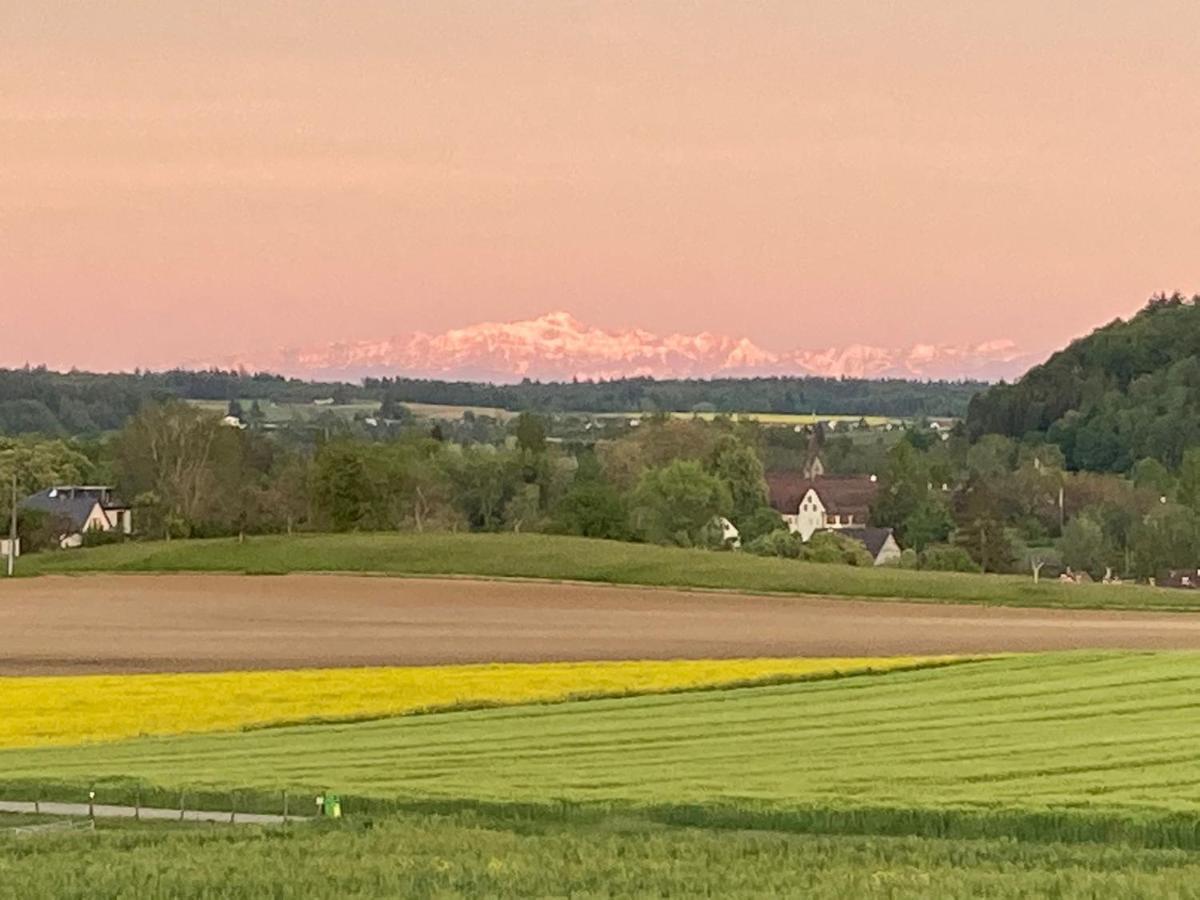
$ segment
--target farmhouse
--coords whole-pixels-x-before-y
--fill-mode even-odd
[[[806,477],[805,473],[776,472],[767,474],[770,503],[784,520],[791,532],[799,534],[802,541],[807,542],[815,532],[824,530],[837,531],[862,542],[878,565],[898,560],[900,549],[890,528],[868,528],[871,505],[878,493],[879,485],[875,476],[832,476]]]
[[[60,522],[59,544],[63,549],[82,546],[84,534],[90,531],[118,531],[128,535],[132,530],[131,508],[114,498],[112,487],[67,485],[51,487],[28,497],[21,504],[21,508],[45,513]]]
[[[799,533],[803,541],[808,541],[814,532],[824,529],[862,528],[868,524],[870,506],[878,492],[878,483],[874,476],[823,476],[816,478],[806,478],[802,473],[788,472],[775,472],[767,475],[770,504],[783,518],[792,532]]]

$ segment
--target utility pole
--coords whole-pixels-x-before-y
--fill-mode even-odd
[[[10,524],[10,530],[7,559],[7,575],[11,577],[14,573],[17,536],[17,476],[15,466],[12,475],[12,500]]]

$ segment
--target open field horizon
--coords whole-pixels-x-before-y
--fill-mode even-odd
[[[62,553],[35,554],[18,560],[17,575],[105,573],[187,573],[220,572],[262,575],[313,572],[422,576],[461,576],[577,582],[766,594],[836,596],[865,599],[1026,607],[1163,611],[1200,611],[1200,596],[1196,592],[1127,584],[1063,584],[1048,580],[1036,585],[1029,576],[906,570],[893,567],[856,567],[585,538],[539,534],[424,532],[378,532],[368,533],[249,536],[244,542],[229,538],[129,542]]]

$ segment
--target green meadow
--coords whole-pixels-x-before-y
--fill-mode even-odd
[[[317,792],[339,792],[346,818],[270,827],[100,820],[95,830],[20,836],[11,826],[35,817],[0,816],[0,898],[504,896],[939,897],[1200,898],[1200,653],[1067,653],[994,658],[945,667],[809,683],[427,715],[350,724],[305,725],[232,733],[0,752],[0,798],[83,800],[92,789],[100,802],[279,812],[286,792],[292,813],[306,809]]]
[[[744,897],[799,896],[810,898],[1055,897],[1187,898],[1200,896],[1200,855],[1176,850],[1151,850],[1121,846],[1042,844],[1009,841],[817,836],[748,831],[704,831],[628,817],[600,822],[549,822],[519,821],[472,813],[430,816],[406,814],[332,827],[274,829],[99,823],[96,833],[16,839],[0,834],[0,897],[28,900],[75,898],[314,898],[564,896]]]
[[[371,533],[367,534],[269,536],[251,537],[244,544],[230,538],[160,542],[132,542],[66,552],[31,555],[19,560],[18,575],[97,572],[227,572],[273,574],[295,572],[376,573],[394,575],[540,579],[781,594],[801,594],[1013,606],[1200,611],[1200,594],[1130,585],[1066,585],[1055,582],[1036,584],[1028,577],[900,570],[892,568],[860,568],[727,553],[538,534]]]
[[[347,811],[528,807],[539,817],[559,808],[629,810],[672,824],[825,832],[1069,840],[1120,839],[1157,847],[1200,847],[1200,654],[1073,653],[1000,658],[949,667],[813,683],[431,715],[352,724],[298,726],[239,733],[132,740],[119,743],[0,752],[5,796],[27,795],[40,784],[75,796],[92,784],[104,800],[125,797],[134,783],[160,790],[159,802],[172,802],[182,788],[219,798],[237,788],[245,803],[277,808],[282,789],[300,796],[330,787],[345,795]]]

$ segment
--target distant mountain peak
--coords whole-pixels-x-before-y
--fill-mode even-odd
[[[280,350],[268,358],[227,360],[220,363],[311,378],[347,379],[368,376],[398,376],[509,382],[526,378],[541,380],[602,379],[642,376],[663,378],[727,377],[764,375],[933,379],[966,377],[988,379],[1017,376],[1031,360],[1010,340],[998,339],[972,345],[939,345],[924,343],[898,348],[853,344],[848,346],[778,352],[764,349],[749,339],[708,332],[660,335],[640,329],[607,330],[582,322],[565,310],[554,310],[532,319],[504,322],[486,321],[436,334],[415,332],[378,340],[341,342],[310,348]]]

